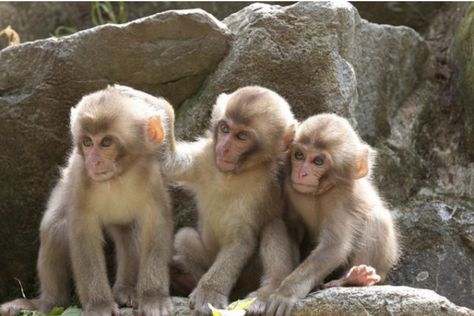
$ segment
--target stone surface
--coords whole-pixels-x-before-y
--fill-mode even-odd
[[[219,92],[232,91],[241,85],[258,84],[274,89],[288,99],[297,117],[302,118],[323,111],[336,112],[352,119],[362,136],[369,140],[379,139],[390,133],[391,117],[395,115],[403,101],[417,88],[428,53],[427,46],[418,34],[409,28],[376,25],[361,19],[354,7],[347,3],[321,2],[302,2],[288,7],[272,6],[264,4],[253,4],[223,20],[237,36],[230,52],[197,95],[186,101],[179,113],[177,125],[179,135],[184,135],[184,130],[197,134],[204,129],[209,110]]]
[[[474,227],[474,207],[472,203],[450,200],[445,197],[442,201],[439,197],[419,196],[416,200],[396,209],[395,213],[398,219],[399,228],[402,233],[402,240],[403,256],[397,268],[390,275],[390,283],[415,287],[432,289],[441,295],[445,296],[455,303],[473,308],[474,270],[474,252],[472,246]]]
[[[302,300],[298,304],[296,310],[291,314],[294,316],[309,316],[313,315],[328,316],[338,315],[343,316],[374,315],[374,316],[393,315],[408,315],[413,316],[436,315],[470,316],[474,315],[474,311],[466,308],[460,307],[455,305],[445,298],[430,290],[415,289],[410,287],[378,286],[373,287],[359,288],[335,288],[317,292]]]
[[[474,142],[471,141],[474,139],[474,54],[474,5],[471,4],[465,16],[461,22],[456,32],[454,40],[453,58],[458,72],[456,89],[457,93],[457,100],[461,108],[464,119],[464,130],[465,136],[462,141],[462,145],[467,152],[471,161],[474,161]]]
[[[68,122],[70,109],[84,94],[103,88],[108,84],[118,82],[157,95],[165,96],[177,107],[185,99],[195,93],[207,76],[228,51],[230,33],[224,25],[203,10],[185,11],[171,11],[121,25],[106,25],[81,32],[58,40],[53,38],[26,43],[0,51],[0,178],[0,231],[2,235],[0,239],[0,298],[20,295],[19,286],[13,277],[20,278],[27,290],[33,289],[34,285],[39,221],[50,190],[58,175],[57,166],[64,163],[66,153],[70,145]]]
[[[417,289],[405,286],[401,287],[389,286],[373,286],[375,287],[356,288],[336,288],[328,289],[309,294],[307,297],[299,301],[292,312],[292,316],[311,316],[315,315],[322,316],[360,316],[365,315],[382,316],[386,315],[395,316],[401,315],[420,316],[430,315],[443,316],[470,316],[474,315],[474,311],[469,309],[458,306],[452,303],[447,299],[430,290]],[[187,316],[192,314],[187,305],[187,299],[175,297],[173,301],[175,305],[175,316]],[[133,316],[131,309],[122,309],[121,316]]]

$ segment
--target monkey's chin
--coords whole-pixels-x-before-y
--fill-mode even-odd
[[[236,171],[237,167],[237,164],[233,162],[229,162],[218,158],[216,160],[216,165],[218,169],[222,172],[232,172]]]
[[[292,182],[291,183],[291,184],[294,190],[300,193],[305,194],[314,194],[318,189],[318,185],[310,185]]]

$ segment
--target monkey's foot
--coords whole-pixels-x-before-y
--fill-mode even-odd
[[[248,308],[246,310],[248,315],[263,315],[267,306],[268,300],[269,300],[269,296],[276,291],[277,287],[270,285],[266,285],[253,292],[249,294],[248,294],[247,298],[254,298],[256,299],[254,303]]]
[[[81,311],[81,316],[109,316],[111,315],[116,316],[120,316],[120,311],[116,303],[114,302],[102,302],[100,303],[88,304],[87,303],[85,308]]]
[[[224,308],[228,305],[228,300],[226,296],[212,289],[200,287],[199,286],[189,295],[189,306],[193,311],[193,316],[207,316],[211,314],[211,311],[208,305],[208,303],[219,309]]]
[[[34,303],[30,300],[26,299],[17,299],[0,305],[0,315],[5,316],[13,316],[17,314],[20,310],[36,310],[37,308]]]
[[[138,314],[140,316],[169,316],[173,315],[173,304],[169,296],[160,296],[153,298],[149,298],[141,304]]]
[[[268,301],[266,309],[266,315],[271,316],[290,316],[297,299],[295,296],[290,296],[282,295],[277,292],[271,295]]]
[[[345,276],[340,279],[329,282],[323,285],[322,288],[338,287],[345,286],[370,286],[380,282],[381,278],[376,272],[376,271],[373,267],[366,265],[360,265],[352,267]]]
[[[136,308],[138,307],[137,296],[136,290],[134,287],[130,286],[114,286],[113,291],[113,295],[115,300],[117,301],[119,305],[124,306]]]

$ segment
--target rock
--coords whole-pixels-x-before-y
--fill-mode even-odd
[[[470,316],[474,315],[474,311],[463,307],[457,306],[444,297],[441,296],[430,290],[419,289],[403,286],[374,286],[371,287],[333,288],[311,293],[305,298],[299,301],[291,315],[294,316],[311,316],[315,315],[324,316],[331,316],[336,315],[345,316],[372,315],[377,316],[388,315],[395,316],[399,315],[422,316],[426,315],[449,316]],[[187,299],[184,298],[174,297],[175,311],[175,316],[187,316],[192,314],[187,305]],[[131,309],[121,309],[121,316],[132,316],[133,314]]]
[[[458,73],[456,77],[458,85],[456,85],[457,99],[461,108],[462,116],[464,120],[463,137],[461,140],[461,145],[468,153],[470,161],[474,161],[474,77],[474,5],[471,4],[465,16],[458,27],[454,38],[453,59]]]
[[[474,251],[469,245],[469,240],[472,240],[474,228],[474,205],[468,202],[450,201],[446,198],[442,200],[438,197],[419,197],[395,210],[402,237],[403,258],[396,269],[390,273],[390,284],[402,285],[431,289],[442,295],[447,297],[456,304],[473,308],[474,304],[472,291],[474,287]]]
[[[469,309],[457,306],[452,303],[447,299],[430,290],[416,289],[403,286],[398,287],[392,286],[372,286],[374,287],[356,288],[358,287],[346,288],[336,288],[328,289],[310,294],[308,297],[298,302],[296,309],[292,314],[294,316],[308,316],[315,315],[326,316],[339,315],[343,316],[372,315],[409,315],[413,316],[436,315],[454,315],[458,316],[465,315],[474,315],[474,311]]]
[[[0,298],[20,296],[20,289],[14,277],[19,278],[28,291],[34,286],[39,221],[49,192],[58,176],[57,166],[64,163],[70,143],[68,124],[69,110],[84,94],[103,88],[108,84],[117,82],[167,98],[176,106],[196,92],[204,80],[226,53],[229,47],[230,35],[227,27],[202,10],[169,11],[122,25],[105,25],[81,32],[68,37],[35,41],[0,50],[0,145],[2,149],[0,153],[0,231],[3,237],[0,241],[0,285]]]
[[[437,2],[427,2],[423,3],[419,2],[378,2],[372,3],[355,1],[351,3],[357,8],[360,15],[371,22],[382,24],[401,25],[408,26],[422,33],[426,32],[435,16],[444,10],[447,3]]]
[[[235,40],[229,53],[196,96],[186,101],[178,113],[177,129],[179,135],[199,134],[205,128],[212,104],[219,92],[233,91],[241,85],[258,84],[274,89],[289,100],[298,118],[302,118],[324,111],[335,112],[352,119],[365,139],[372,141],[382,138],[390,133],[391,118],[395,115],[403,102],[416,88],[419,83],[428,53],[427,47],[419,35],[410,28],[376,25],[360,19],[356,9],[348,3],[320,2],[300,2],[288,7],[272,6],[264,4],[253,4],[228,17],[223,21],[235,34]]]

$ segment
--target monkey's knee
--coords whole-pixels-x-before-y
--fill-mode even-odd
[[[194,248],[198,247],[202,248],[201,238],[198,232],[194,228],[188,227],[181,228],[176,234],[174,241],[174,247],[176,251],[181,253],[185,252],[191,248],[196,249]]]

